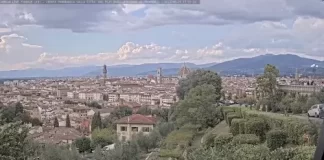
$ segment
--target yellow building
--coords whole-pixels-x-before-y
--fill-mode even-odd
[[[133,115],[121,118],[115,122],[117,125],[117,131],[118,139],[121,141],[127,141],[131,140],[133,136],[141,132],[144,134],[149,134],[153,129],[156,123],[156,119],[153,117],[146,116],[138,114],[133,114]]]

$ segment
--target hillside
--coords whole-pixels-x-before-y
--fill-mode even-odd
[[[279,55],[265,54],[267,55],[263,55],[251,58],[242,58],[217,64],[208,68],[208,69],[226,74],[243,74],[241,73],[250,74],[258,74],[262,73],[265,65],[270,64],[274,65],[280,70],[281,74],[294,74],[297,68],[303,72],[307,72],[307,73],[311,72],[310,66],[313,64],[318,64],[320,68],[321,67],[324,67],[324,62],[312,59],[304,58],[295,55],[287,54],[283,55]]]

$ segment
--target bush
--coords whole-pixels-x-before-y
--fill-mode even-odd
[[[76,147],[79,151],[79,152],[83,153],[84,152],[91,152],[91,140],[89,138],[84,137],[76,139],[76,141],[74,143]]]
[[[279,148],[271,152],[268,158],[266,159],[271,160],[313,160],[313,158],[316,148],[315,146],[298,146],[300,147],[290,148]]]
[[[262,119],[258,118],[254,118],[249,120],[245,123],[245,133],[248,134],[254,134],[260,137],[260,139],[262,142],[265,138],[266,133],[269,129],[268,124]]]
[[[178,130],[172,131],[166,138],[164,143],[165,143],[167,149],[174,149],[179,146],[186,146],[184,147],[190,146],[196,132],[192,129],[185,128],[181,128]]]
[[[235,118],[241,118],[241,116],[237,113],[233,112],[235,113],[229,113],[227,116],[227,123],[230,127],[231,125],[231,121]]]
[[[216,148],[217,147],[222,146],[226,144],[227,144],[232,141],[233,137],[233,135],[231,134],[222,134],[218,135],[214,140]]]
[[[214,147],[214,140],[217,136],[216,134],[211,131],[209,132],[203,137],[203,141],[202,145],[205,149],[209,148]]]
[[[223,115],[223,117],[226,121],[227,123],[227,115],[230,113],[234,113],[235,112],[234,109],[230,108],[224,108],[224,106],[222,110],[224,111],[222,111]]]
[[[172,158],[180,158],[183,152],[184,151],[174,149],[170,150],[166,149],[161,149],[159,153],[159,157]]]
[[[243,117],[247,120],[256,118],[263,119],[266,124],[266,130],[280,128],[288,134],[288,142],[293,144],[300,145],[304,143],[303,138],[303,136],[305,133],[309,135],[312,139],[310,145],[312,145],[316,144],[318,136],[318,131],[316,127],[315,127],[309,122],[299,118],[282,116],[281,114],[270,113],[268,112],[263,112],[252,110],[242,108],[242,113]],[[240,123],[242,123],[240,128],[244,128],[244,126],[243,122]],[[228,107],[224,107],[225,110]],[[248,132],[244,133],[248,135]],[[244,130],[247,131],[246,127]]]
[[[293,156],[292,160],[313,160],[314,156],[314,155],[316,148],[315,146],[303,146],[301,147],[297,147],[294,153],[294,158]]]
[[[273,151],[272,151],[267,159],[270,160],[290,160],[294,157],[295,153],[295,148],[279,148],[277,149]]]
[[[241,119],[239,122],[239,134],[245,134],[245,126],[246,120],[245,119]]]
[[[293,114],[301,114],[302,112],[302,104],[298,102],[293,102],[291,106],[291,110]]]
[[[240,125],[241,121],[246,121],[243,119],[233,119],[231,123],[230,130],[231,133],[235,136],[239,134],[240,134]]]
[[[264,160],[269,156],[270,152],[268,148],[262,145],[248,145],[247,144],[239,146],[237,150],[233,153],[227,153],[229,154],[233,154],[233,159],[238,160]]]
[[[271,149],[269,150],[274,150],[278,148],[283,147],[287,142],[287,138],[288,136],[286,132],[281,130],[275,129],[277,130],[272,130],[268,132],[266,136],[267,140],[267,146]]]
[[[241,134],[236,136],[235,136],[232,141],[232,143],[236,145],[239,144],[251,144],[255,145],[259,143],[260,143],[260,139],[257,135],[251,134]]]

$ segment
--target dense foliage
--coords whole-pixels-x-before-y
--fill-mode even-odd
[[[205,84],[213,86],[214,90],[213,89],[215,96],[216,94],[215,100],[219,100],[221,96],[221,88],[222,90],[221,84],[221,80],[220,76],[216,73],[211,71],[203,70],[196,70],[188,75],[186,79],[181,80],[179,83],[180,84],[178,88],[177,89],[177,94],[181,100],[185,99],[185,98],[192,88],[194,88],[198,86],[205,85]]]

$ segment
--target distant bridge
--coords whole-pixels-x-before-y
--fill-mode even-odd
[[[309,86],[299,85],[278,85],[279,89],[281,89],[288,92],[293,92],[307,94],[317,93],[320,92],[323,87],[324,86],[314,86],[316,85],[312,86],[308,85]]]

